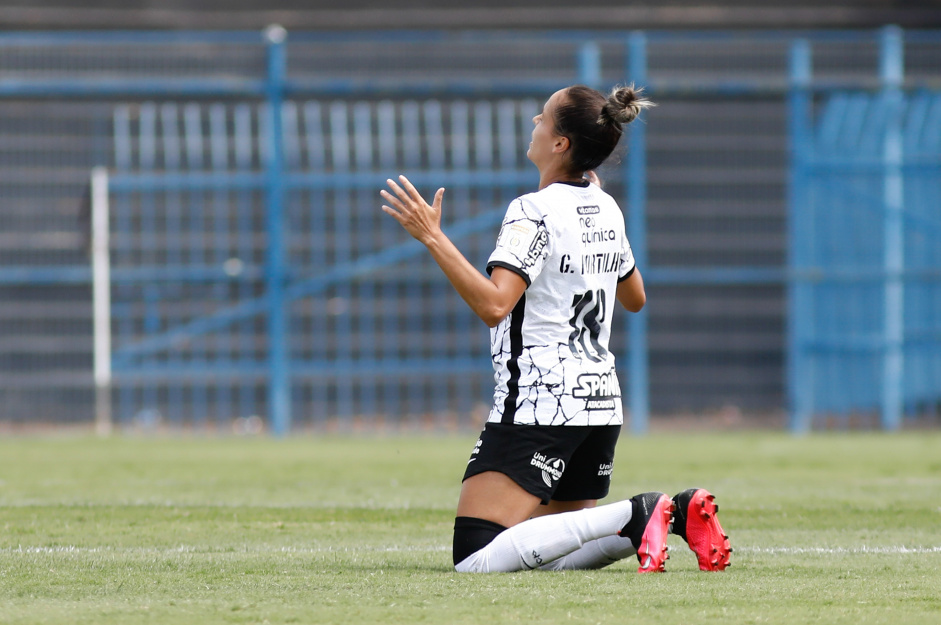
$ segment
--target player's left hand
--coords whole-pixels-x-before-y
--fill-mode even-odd
[[[382,210],[397,220],[414,238],[426,244],[441,232],[441,211],[442,201],[445,189],[440,187],[436,192],[432,205],[428,204],[408,179],[403,175],[399,175],[399,184],[389,178],[386,183],[394,194],[382,189],[379,194],[390,204],[382,206]]]

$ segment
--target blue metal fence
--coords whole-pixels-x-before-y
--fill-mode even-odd
[[[904,90],[902,32],[888,28],[882,34],[878,91],[840,90],[825,93],[812,109],[809,94],[798,89],[794,96],[794,168],[792,220],[792,430],[806,432],[817,418],[829,416],[845,422],[852,416],[877,416],[884,429],[899,429],[904,413],[934,412],[941,397],[941,262],[941,246],[937,245],[941,220],[941,91]],[[795,83],[808,85],[812,58],[807,44],[795,47],[794,64]]]
[[[317,399],[316,420],[335,415],[345,424],[363,418],[434,415],[442,420],[448,411],[467,413],[489,393],[487,336],[427,259],[423,249],[378,209],[378,189],[399,171],[408,171],[417,185],[441,184],[448,188],[447,230],[480,265],[507,203],[535,183],[538,174],[522,165],[519,147],[538,102],[505,100],[489,101],[286,102],[279,108],[284,140],[277,172],[262,175],[252,163],[270,162],[270,105],[145,105],[118,107],[115,119],[117,166],[109,181],[114,198],[113,273],[121,283],[115,302],[115,375],[118,382],[136,380],[141,388],[125,385],[119,397],[118,414],[133,414],[153,401],[143,398],[144,389],[189,379],[194,401],[169,401],[175,408],[189,405],[196,422],[208,419],[210,386],[222,397],[216,413],[227,416],[230,395],[246,392],[258,380],[284,380],[285,392]],[[290,425],[291,396],[268,398],[275,431],[284,433]],[[264,346],[258,346],[257,320],[265,319]],[[283,206],[277,221],[270,218],[273,201]],[[241,412],[260,409],[243,397]],[[280,339],[285,352],[272,349]],[[280,188],[273,200],[271,186]]]
[[[615,333],[633,432],[645,432],[652,403],[662,411],[711,410],[723,403],[750,403],[761,411],[785,408],[784,380],[774,360],[787,353],[793,430],[807,430],[822,415],[937,403],[937,253],[928,234],[938,224],[937,61],[941,60],[941,33],[61,33],[0,36],[0,67],[38,51],[70,61],[3,73],[0,98],[15,100],[82,97],[101,99],[105,125],[94,132],[88,165],[111,164],[112,266],[117,415],[124,423],[158,413],[176,424],[226,423],[234,415],[264,415],[278,434],[303,425],[352,428],[356,423],[430,423],[444,428],[488,408],[491,386],[486,337],[418,244],[376,208],[383,181],[402,170],[421,188],[446,186],[446,230],[480,267],[491,246],[507,200],[533,188],[537,174],[523,156],[531,118],[549,92],[576,81],[599,86],[636,81],[662,105],[646,123],[633,125],[622,165],[603,171],[611,190],[623,200],[634,252],[644,270],[652,304],[641,314],[620,316]],[[0,287],[88,284],[89,270],[75,266],[0,264]],[[711,312],[735,300],[727,314],[754,315],[754,324]],[[874,222],[858,218],[859,209],[881,214]],[[789,320],[789,340],[777,328]]]

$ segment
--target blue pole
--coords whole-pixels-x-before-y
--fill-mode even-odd
[[[627,165],[625,179],[628,185],[628,204],[629,208],[628,233],[637,266],[641,272],[647,271],[647,228],[646,213],[647,191],[646,152],[646,127],[644,118],[630,124]],[[649,395],[649,351],[647,337],[648,313],[646,308],[638,313],[630,315],[628,331],[630,348],[629,355],[630,429],[633,434],[642,435],[648,431],[650,406]],[[647,79],[647,47],[645,34],[638,31],[630,34],[628,41],[629,58],[628,63],[630,80],[637,86],[645,86]]]
[[[787,381],[790,411],[789,430],[796,435],[808,432],[812,426],[814,394],[814,361],[808,350],[813,331],[813,292],[804,270],[812,264],[812,250],[809,244],[809,228],[804,226],[811,222],[808,186],[810,182],[807,172],[813,153],[812,116],[812,50],[808,40],[798,40],[792,43],[790,54],[790,91],[788,96],[789,122],[790,179],[788,199],[789,240],[788,251],[789,268]]]
[[[602,87],[601,54],[600,47],[597,42],[590,41],[582,44],[579,49],[577,58],[578,64],[578,82],[587,86],[597,89]]]
[[[904,372],[904,292],[902,278],[904,267],[904,239],[903,210],[904,192],[902,170],[903,158],[902,133],[904,62],[902,30],[894,25],[882,29],[881,42],[880,76],[885,104],[888,114],[883,153],[885,171],[884,176],[884,267],[886,276],[884,290],[884,346],[882,393],[882,427],[886,430],[898,430],[901,424],[903,397],[902,388]]]
[[[268,241],[266,253],[269,359],[269,384],[268,407],[273,433],[277,436],[283,436],[290,430],[291,414],[289,358],[288,359],[286,302],[284,298],[285,279],[284,204],[284,156],[281,113],[286,75],[285,29],[277,25],[271,25],[265,30],[264,34],[268,48],[268,72],[266,88],[267,109],[266,166],[266,226]]]

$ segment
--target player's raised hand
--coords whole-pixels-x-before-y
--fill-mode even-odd
[[[441,211],[442,201],[445,189],[440,187],[436,192],[432,205],[428,204],[408,179],[403,175],[399,175],[399,184],[389,178],[386,182],[392,192],[381,190],[380,194],[389,204],[382,206],[382,210],[397,220],[414,238],[426,244],[441,232]]]

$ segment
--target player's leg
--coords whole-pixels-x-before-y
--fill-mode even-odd
[[[582,547],[571,553],[556,559],[541,566],[540,570],[584,570],[604,568],[618,561],[636,554],[636,549],[629,538],[623,537],[616,534],[585,543]],[[597,500],[593,499],[586,500],[566,501],[551,500],[548,504],[540,505],[533,516],[543,516],[597,507]]]
[[[463,481],[455,525],[453,558],[456,565],[485,547],[504,529],[520,524],[536,514],[541,502],[548,503],[572,453],[589,433],[588,429],[506,425],[497,423],[488,423],[477,442],[469,460]],[[512,570],[526,568],[517,558]],[[507,564],[500,564],[501,570],[506,568]]]
[[[540,497],[529,492],[505,473],[494,471],[487,471],[469,477],[463,481],[456,513],[456,517],[464,517],[482,519],[498,524],[504,527],[510,527],[529,519],[540,506]]]
[[[598,499],[583,499],[568,501],[560,501],[553,499],[547,503],[539,505],[533,515],[533,517],[542,516],[564,512],[569,512],[583,509],[596,507]]]
[[[593,508],[536,517],[503,530],[493,523],[490,537],[480,524],[491,522],[467,517],[457,517],[455,527],[455,569],[461,572],[507,572],[539,568],[585,550],[581,555],[575,555],[566,568],[597,568],[602,565],[602,556],[619,560],[626,541],[641,558],[641,572],[660,571],[666,558],[666,537],[671,519],[672,501],[661,493],[646,493],[627,500]],[[467,536],[474,530],[481,532],[478,536],[491,541],[470,553],[458,550],[459,536]]]
[[[624,540],[643,558],[641,571],[662,570],[665,557],[665,540],[673,503],[661,493],[652,493],[593,509],[594,500],[573,498],[572,492],[606,495],[613,461],[613,444],[619,430],[616,426],[595,437],[611,449],[601,460],[592,465],[574,457],[574,452],[596,428],[504,428],[487,425],[472,455],[465,478],[455,524],[454,559],[457,570],[480,572],[510,571],[538,568],[581,549],[587,543],[606,538],[571,560],[566,568],[595,568],[607,559],[624,557]],[[565,486],[560,498],[550,502],[555,484],[569,480],[567,466],[579,467],[583,485]],[[544,515],[521,522],[522,516],[536,514],[539,500],[548,504],[541,512],[557,512],[564,509],[586,508],[575,511]],[[584,479],[584,467],[590,468],[592,479]],[[619,532],[629,539],[612,539]]]
[[[616,534],[588,542],[575,551],[559,558],[540,567],[543,570],[559,571],[564,570],[591,570],[600,569],[637,554],[637,550],[630,539]]]
[[[541,503],[548,504],[564,473],[574,451],[590,433],[590,428],[533,426],[487,423],[480,435],[467,463],[456,516],[484,519],[507,527],[520,523],[534,515]]]
[[[551,501],[546,505],[539,506],[536,514],[542,515],[596,507],[598,499],[607,495],[609,489],[616,443],[620,433],[620,427],[596,428],[572,455],[570,462]],[[613,534],[587,543],[577,550],[540,567],[547,570],[569,570],[602,568],[625,558],[636,555],[636,549],[630,539]]]
[[[616,534],[587,542],[573,552],[540,566],[540,570],[583,570],[604,568],[618,561],[636,554],[636,549],[629,538],[623,537]],[[536,517],[597,507],[597,499],[572,501],[560,501],[552,500],[546,504],[539,505],[532,516]],[[498,530],[489,537],[488,542],[494,538],[499,532]]]

